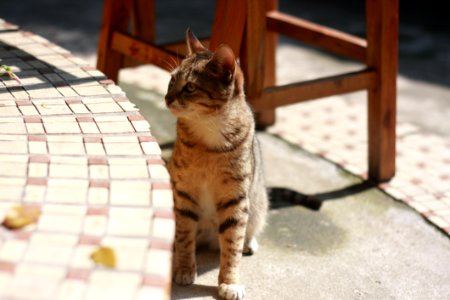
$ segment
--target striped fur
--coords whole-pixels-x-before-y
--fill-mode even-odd
[[[221,46],[213,53],[204,48],[194,36],[187,32],[187,43],[191,53],[173,73],[166,98],[166,103],[169,109],[177,118],[177,136],[171,161],[168,166],[171,176],[174,193],[176,220],[175,259],[174,279],[176,283],[184,285],[193,283],[196,273],[195,250],[198,244],[203,243],[219,245],[220,251],[219,295],[226,299],[242,299],[244,295],[244,287],[239,284],[239,265],[243,251],[252,254],[256,249],[255,236],[262,230],[268,206],[267,197],[263,182],[261,162],[258,143],[255,137],[253,115],[245,99],[243,88],[243,74],[236,62],[234,55],[228,46]]]

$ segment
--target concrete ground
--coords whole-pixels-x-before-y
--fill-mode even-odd
[[[266,230],[260,238],[260,251],[253,256],[244,258],[241,266],[242,282],[247,286],[247,299],[450,299],[450,239],[429,224],[415,211],[378,190],[362,184],[359,179],[340,169],[334,164],[311,154],[279,138],[266,133],[260,133],[267,182],[268,186],[284,186],[304,194],[314,194],[325,201],[319,211],[315,211],[277,199],[273,201]],[[450,46],[448,25],[439,20],[439,9],[434,10],[438,16],[420,10],[420,18],[410,9],[416,1],[411,1],[401,6],[406,16],[402,20],[400,33],[399,120],[413,123],[425,130],[450,138],[450,80]],[[91,61],[95,61],[96,38],[100,15],[101,1],[42,0],[38,2],[30,0],[0,3],[1,17],[44,36]],[[158,139],[168,158],[174,137],[174,120],[166,110],[162,100],[168,80],[167,74],[151,67],[143,67],[136,70],[122,72],[120,84],[130,99],[139,107],[152,126],[152,132]],[[322,53],[282,39],[277,57],[279,82],[323,76],[357,68],[358,65],[339,58],[326,56]],[[176,1],[183,15],[172,11],[170,1],[159,1],[158,16],[163,20],[158,30],[162,41],[181,37],[188,24],[201,36],[208,33],[207,27],[213,7],[210,1],[190,1],[194,8],[189,7],[185,1]],[[283,9],[357,34],[361,34],[361,17],[355,11],[362,7],[339,6],[332,0],[304,1],[303,9],[294,1],[280,1]],[[198,255],[199,277],[194,285],[187,287],[173,286],[172,299],[217,299],[216,289],[218,258],[217,253],[202,250]],[[363,106],[364,92],[347,95],[347,100]],[[25,11],[41,9],[42,13],[29,14]],[[193,24],[186,20],[196,20]]]
[[[450,243],[449,238],[430,225],[414,210],[396,201],[376,188],[365,185],[360,179],[340,169],[332,163],[311,154],[281,139],[266,133],[258,133],[264,159],[266,180],[269,187],[284,187],[309,195],[315,195],[324,201],[319,212],[278,199],[273,199],[267,227],[260,239],[260,251],[251,257],[244,257],[241,268],[242,282],[246,285],[248,299],[442,299],[450,297]],[[166,159],[170,157],[171,144],[174,140],[175,121],[165,108],[162,99],[164,92],[160,85],[146,89],[139,87],[140,78],[146,74],[152,78],[152,83],[167,80],[166,74],[152,67],[144,67],[138,70],[122,71],[122,87],[130,98],[141,108],[141,112],[152,123],[152,131],[162,145]],[[172,299],[217,299],[216,287],[218,272],[218,253],[202,249],[198,254],[198,279],[194,285],[187,287],[173,286]],[[138,79],[133,84],[133,73]]]

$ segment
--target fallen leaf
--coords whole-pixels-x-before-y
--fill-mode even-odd
[[[100,246],[99,248],[92,253],[90,257],[96,264],[111,268],[114,268],[116,265],[116,258],[114,250],[112,248],[104,246]]]
[[[4,219],[2,223],[3,226],[9,229],[20,229],[28,225],[36,222],[40,216],[40,212],[39,208],[31,206],[24,206],[20,205],[18,206],[14,206],[9,209],[6,213]]]

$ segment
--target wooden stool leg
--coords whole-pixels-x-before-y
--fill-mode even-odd
[[[153,43],[155,39],[155,0],[135,0],[132,12],[132,34],[137,37],[142,41],[149,43]]]
[[[156,18],[155,15],[155,0],[134,0],[132,9],[131,14],[131,31],[132,35],[140,40],[149,44],[154,44],[156,34],[155,31]],[[124,59],[123,67],[131,67],[141,65],[142,63],[126,55]]]
[[[366,0],[366,26],[368,47],[367,50],[367,63],[369,67],[374,69],[377,73],[378,84],[373,88],[369,89],[368,94],[368,114],[369,162],[369,180],[378,182],[387,181],[395,175],[395,168],[396,138],[395,134],[396,126],[396,90],[398,35],[398,0]]]
[[[130,17],[130,12],[132,0],[104,0],[102,21],[99,38],[97,65],[98,69],[105,73],[107,77],[117,82],[119,69],[123,66],[124,55],[110,49],[111,45],[112,33],[117,30],[126,32],[128,28]]]
[[[240,57],[241,61],[241,66],[244,73],[246,93],[249,103],[253,103],[261,97],[264,86],[265,74],[265,65],[264,50],[266,30],[265,9],[265,1],[255,0],[247,0],[247,19],[244,37],[244,41]],[[259,125],[258,120],[258,113],[257,116],[257,125]]]
[[[237,57],[240,52],[243,39],[246,20],[246,4],[244,0],[242,1],[216,0],[216,4],[214,20],[209,48],[213,51],[222,43],[228,44],[234,52]]]
[[[264,87],[275,86],[276,84],[276,50],[278,39],[278,34],[267,30],[265,30],[265,47],[264,60],[265,64],[264,77]],[[258,129],[263,129],[275,123],[275,109],[267,110],[256,114],[256,119]],[[266,5],[265,8],[266,12],[278,9],[278,0],[265,0]]]

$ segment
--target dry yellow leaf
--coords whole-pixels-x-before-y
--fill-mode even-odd
[[[39,208],[30,206],[25,206],[19,205],[21,206],[16,206],[12,207],[7,211],[2,224],[5,227],[11,229],[20,229],[28,225],[36,222],[40,216],[40,212]]]
[[[116,265],[116,258],[114,250],[112,248],[104,246],[101,246],[91,254],[91,258],[96,264],[111,268],[114,268]]]

